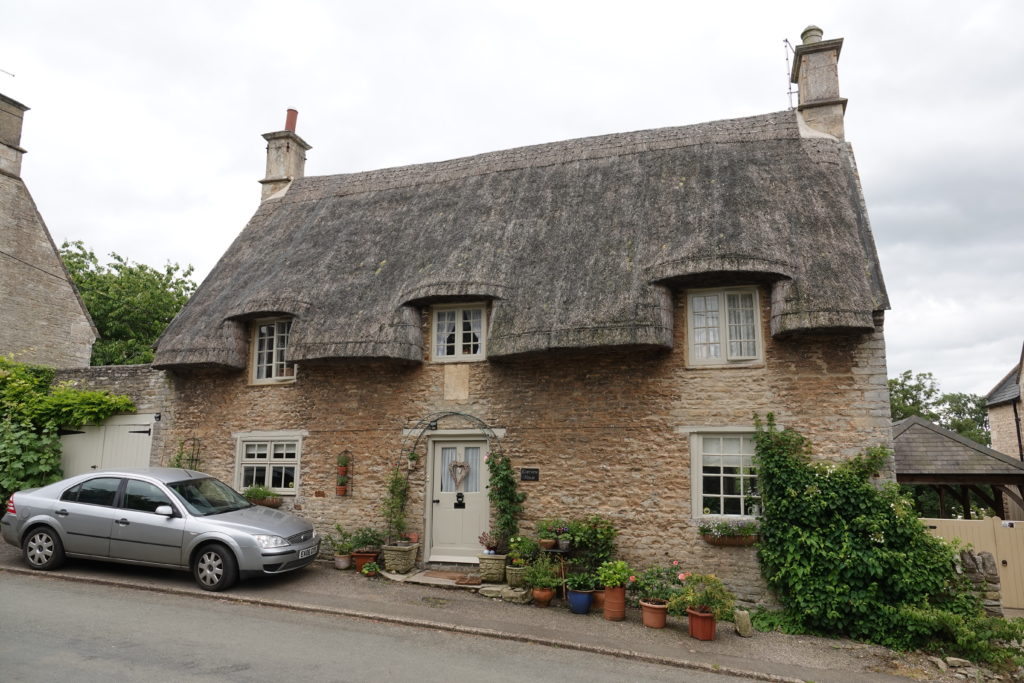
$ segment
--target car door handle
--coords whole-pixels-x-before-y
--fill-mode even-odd
[[[129,525],[129,521],[125,518],[120,519],[115,522],[120,526],[124,527]]]
[[[63,517],[68,515],[69,514],[66,509],[62,509],[55,512],[56,515],[59,516]]]

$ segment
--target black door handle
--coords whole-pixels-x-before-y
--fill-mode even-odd
[[[433,499],[432,502],[436,504],[440,503],[440,499]]]

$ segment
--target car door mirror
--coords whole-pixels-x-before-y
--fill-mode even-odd
[[[158,505],[154,511],[155,514],[170,517],[174,515],[174,509],[169,505]]]

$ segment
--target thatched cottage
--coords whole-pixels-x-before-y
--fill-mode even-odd
[[[791,74],[800,91],[799,108],[754,117],[552,143],[421,165],[333,176],[302,177],[307,144],[295,132],[292,114],[284,131],[269,133],[263,204],[160,340],[154,365],[173,376],[175,399],[165,444],[196,437],[203,443],[203,467],[240,487],[263,482],[322,528],[378,522],[386,472],[416,448],[408,522],[423,538],[421,561],[476,562],[477,535],[488,527],[487,452],[501,448],[524,477],[526,530],[539,518],[604,514],[620,528],[619,553],[639,567],[669,558],[718,574],[749,600],[764,595],[752,549],[710,547],[699,540],[695,520],[703,516],[753,516],[752,416],[770,412],[813,439],[822,457],[843,458],[890,439],[882,321],[888,303],[851,148],[845,141],[836,67],[842,40],[821,40],[821,30],[808,30]],[[336,457],[351,456],[349,495],[336,496]]]

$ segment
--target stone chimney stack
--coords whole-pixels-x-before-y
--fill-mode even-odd
[[[0,172],[16,177],[20,177],[22,155],[27,151],[20,147],[20,143],[24,113],[29,108],[12,99],[0,94]]]
[[[837,66],[843,39],[822,40],[823,30],[813,25],[807,27],[801,35],[802,44],[797,47],[790,82],[798,84],[799,92],[798,111],[810,128],[844,139],[844,115],[847,99],[840,97]]]
[[[258,182],[263,185],[261,202],[287,189],[293,179],[304,177],[305,152],[312,147],[295,133],[297,110],[287,109],[285,130],[264,134],[263,138],[268,141],[267,152],[266,177]]]

